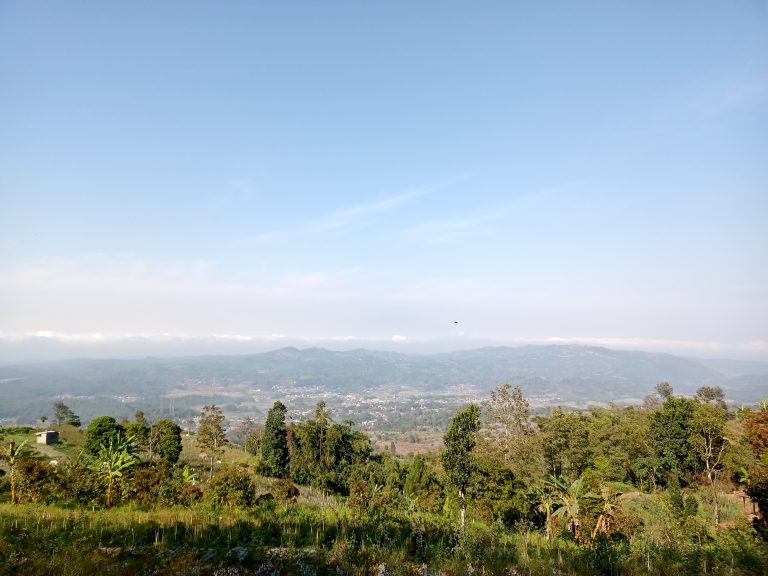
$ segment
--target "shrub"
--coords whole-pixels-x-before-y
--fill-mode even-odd
[[[208,501],[215,506],[243,507],[247,508],[252,506],[256,497],[256,486],[248,473],[238,468],[226,467],[215,474],[205,487],[205,496]]]
[[[18,465],[18,477],[17,492],[22,501],[49,504],[57,499],[61,489],[56,468],[46,461],[23,459]]]
[[[295,501],[300,494],[299,490],[291,480],[287,479],[277,479],[272,484],[272,492],[277,499],[282,502]]]
[[[181,489],[181,480],[174,473],[174,468],[167,463],[162,461],[155,465],[145,465],[136,469],[130,482],[129,491],[131,501],[140,505],[173,504],[178,502]]]

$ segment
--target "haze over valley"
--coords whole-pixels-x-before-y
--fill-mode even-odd
[[[155,418],[170,417],[180,420],[196,416],[204,404],[219,404],[231,420],[252,416],[259,422],[276,399],[291,405],[294,420],[309,415],[318,400],[323,399],[339,420],[352,419],[363,429],[442,429],[456,408],[471,402],[483,402],[491,390],[504,383],[520,386],[536,411],[560,405],[581,409],[609,403],[640,404],[662,380],[671,383],[678,394],[693,395],[700,386],[721,386],[732,406],[757,403],[768,391],[768,362],[692,359],[665,354],[581,346],[533,346],[495,347],[428,355],[366,350],[333,351],[319,348],[284,348],[260,354],[159,358],[79,359],[0,365],[0,389],[5,399],[0,408],[0,422],[15,423],[33,422],[49,412],[53,400],[65,400],[86,421],[107,412],[127,419],[138,409]]]

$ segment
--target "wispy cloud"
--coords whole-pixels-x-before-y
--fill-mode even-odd
[[[511,193],[508,199],[495,205],[482,207],[473,212],[423,222],[410,227],[403,231],[402,235],[417,242],[440,243],[452,241],[470,234],[491,233],[493,225],[508,219],[510,215],[525,209],[525,204],[536,202],[553,195],[575,189],[588,181],[582,179],[565,182],[559,185],[520,193]]]
[[[355,225],[375,216],[398,209],[414,199],[432,192],[433,188],[426,187],[412,189],[367,203],[359,204],[347,207],[331,213],[318,220],[312,228],[316,231],[322,231],[333,230]]]
[[[418,198],[432,194],[443,188],[457,179],[452,179],[440,183],[411,187],[394,194],[382,197],[366,202],[346,206],[321,215],[316,218],[291,227],[269,231],[255,235],[246,237],[244,241],[262,243],[286,241],[292,238],[304,237],[326,232],[339,231],[363,227],[367,225],[377,217],[401,209]]]

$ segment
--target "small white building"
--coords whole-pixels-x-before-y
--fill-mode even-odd
[[[55,444],[59,442],[59,433],[56,431],[52,431],[47,431],[36,432],[36,444]]]

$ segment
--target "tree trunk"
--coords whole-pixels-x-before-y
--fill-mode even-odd
[[[464,491],[459,489],[459,494],[461,502],[460,513],[460,522],[461,530],[463,531],[465,527],[465,513],[466,505]]]
[[[15,487],[15,472],[14,467],[11,467],[10,472],[10,477],[11,499],[11,504],[17,504],[16,492]]]

